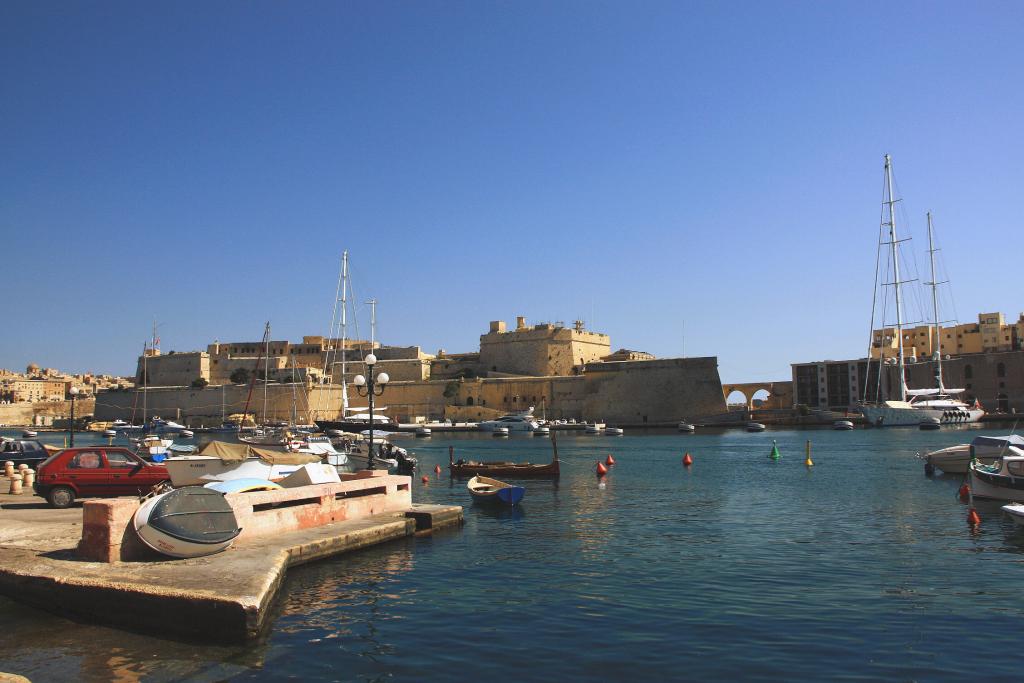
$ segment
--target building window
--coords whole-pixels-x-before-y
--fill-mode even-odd
[[[964,368],[964,379],[973,379],[973,370],[971,365],[967,364]]]
[[[473,397],[469,396],[471,397],[467,397],[466,404],[468,406],[472,406],[474,405],[474,401]]]
[[[997,365],[997,377],[1005,377],[1005,366],[1002,362]]]

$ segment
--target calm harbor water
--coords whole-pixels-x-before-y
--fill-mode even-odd
[[[667,433],[619,437],[559,436],[562,480],[529,482],[521,510],[500,511],[471,506],[463,482],[433,475],[434,464],[446,465],[449,443],[464,457],[545,461],[550,455],[549,439],[523,437],[502,440],[472,435],[408,439],[431,483],[414,482],[417,502],[466,504],[464,528],[401,541],[290,571],[273,626],[260,642],[234,648],[183,643],[67,621],[0,599],[0,670],[45,680],[318,680],[373,681],[738,679],[756,681],[827,680],[1012,680],[1020,677],[1014,644],[1024,608],[1019,589],[1024,572],[1024,537],[993,503],[978,507],[984,522],[975,534],[965,525],[966,508],[956,500],[959,477],[927,477],[914,453],[1005,430],[784,430],[753,434],[736,431],[683,435]],[[594,474],[594,462],[612,452],[617,462],[601,488]],[[813,441],[814,468],[804,467],[805,440]],[[774,438],[784,457],[776,463],[766,458]],[[689,470],[680,465],[686,450],[696,461]]]

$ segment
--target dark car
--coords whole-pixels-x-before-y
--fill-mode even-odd
[[[8,461],[12,461],[16,467],[22,464],[26,465],[30,468],[35,469],[51,455],[39,440],[23,440],[4,440],[0,445],[0,465]]]
[[[34,489],[36,495],[46,498],[50,505],[57,508],[68,508],[78,497],[94,497],[141,496],[158,484],[169,481],[168,470],[163,466],[147,462],[128,449],[116,447],[91,446],[65,449],[50,457],[38,467]]]

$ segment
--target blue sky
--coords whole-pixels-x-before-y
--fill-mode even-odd
[[[1019,3],[603,2],[369,2],[0,3],[0,240],[5,266],[0,367],[20,368],[31,361],[72,370],[129,373],[155,317],[165,351],[203,348],[211,340],[259,339],[266,319],[279,339],[328,331],[341,250],[350,250],[357,297],[379,299],[379,339],[437,350],[474,351],[490,319],[570,322],[577,317],[612,336],[612,344],[666,355],[718,355],[723,381],[787,379],[791,362],[861,356],[866,349],[882,184],[882,154],[891,153],[920,265],[925,264],[924,211],[932,209],[961,322],[981,311],[1002,311],[1014,319],[1024,309],[1016,261],[1024,246],[1018,215],[1023,157],[1024,5]]]

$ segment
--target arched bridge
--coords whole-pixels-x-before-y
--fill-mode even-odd
[[[743,395],[746,406],[748,410],[753,410],[753,398],[756,393],[763,390],[769,394],[769,397],[775,397],[780,398],[784,395],[790,394],[792,390],[792,381],[780,381],[778,382],[759,382],[749,383],[727,384],[722,385],[724,399],[728,402],[728,397],[734,392],[738,392]]]

